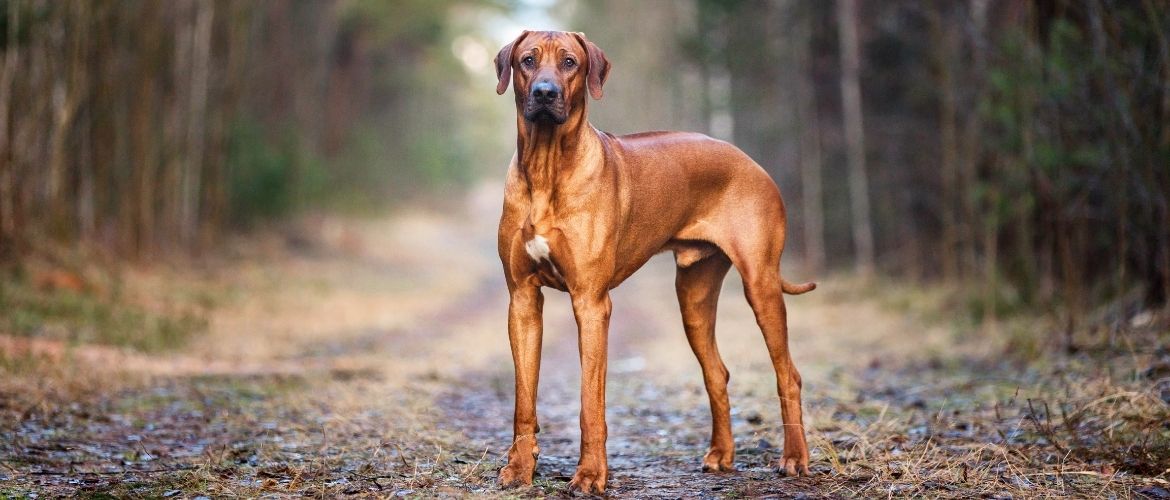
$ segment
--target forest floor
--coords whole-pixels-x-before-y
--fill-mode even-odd
[[[49,306],[23,317],[10,289],[0,334],[0,497],[66,496],[115,497],[519,497],[564,496],[577,458],[578,367],[574,325],[566,296],[549,290],[539,404],[541,453],[534,487],[501,491],[494,481],[511,439],[512,369],[505,326],[507,299],[494,245],[499,187],[477,190],[465,210],[409,211],[378,221],[317,217],[270,237],[253,237],[199,263],[124,270],[118,300],[139,302],[144,311],[200,316],[207,324],[194,335],[156,321],[142,331],[174,337],[162,342],[136,337],[87,342],[85,321],[62,325]],[[788,300],[794,358],[804,377],[804,401],[813,475],[784,478],[771,466],[782,446],[774,376],[737,276],[728,277],[718,314],[718,341],[730,372],[737,473],[700,473],[711,422],[700,373],[683,334],[673,291],[673,262],[660,255],[613,294],[608,403],[610,496],[643,498],[920,496],[965,498],[1050,496],[1170,498],[1170,328],[1165,315],[1146,312],[1124,319],[1123,328],[1095,328],[1058,335],[1044,318],[1015,317],[992,328],[974,328],[945,290],[859,283],[850,277],[821,277],[818,291]]]

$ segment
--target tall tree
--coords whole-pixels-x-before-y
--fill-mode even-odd
[[[847,159],[848,164],[853,237],[855,248],[855,266],[858,273],[864,276],[872,275],[874,268],[874,252],[873,233],[868,192],[869,184],[866,171],[865,142],[862,109],[862,100],[859,80],[860,66],[860,50],[858,37],[856,0],[837,0],[838,33],[840,47],[841,77],[840,81]]]
[[[933,46],[934,68],[939,94],[938,126],[940,145],[940,167],[942,191],[937,208],[941,213],[942,237],[939,241],[939,256],[941,261],[943,278],[947,281],[953,281],[960,275],[957,254],[960,242],[958,220],[955,207],[959,189],[957,127],[957,99],[954,74],[951,65],[955,62],[957,33],[949,18],[950,3],[940,2],[927,7],[930,23],[930,38]]]
[[[812,73],[810,49],[811,39],[811,19],[801,19],[796,24],[793,41],[797,70],[797,112],[800,131],[799,150],[799,161],[804,229],[803,233],[805,266],[810,274],[817,275],[824,269],[825,261],[824,221],[822,179],[822,159],[820,122]]]
[[[21,28],[21,21],[18,1],[9,1],[5,12],[7,28],[3,42],[4,50],[0,67],[0,263],[14,256],[18,236],[16,219],[19,209],[15,200],[16,194],[14,167],[11,144],[12,131],[12,102],[14,82],[18,67],[17,34]]]

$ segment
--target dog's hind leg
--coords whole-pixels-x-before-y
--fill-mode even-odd
[[[784,247],[785,232],[783,208],[778,197],[775,204],[746,202],[736,207],[754,207],[755,212],[739,215],[739,220],[755,220],[754,224],[740,223],[719,238],[719,246],[728,256],[743,279],[745,295],[763,335],[775,373],[783,423],[784,447],[778,466],[787,475],[808,475],[809,456],[802,419],[801,378],[793,362],[789,348],[787,313],[784,296],[785,285],[780,272],[780,262]],[[811,284],[789,286],[791,292],[800,293],[815,286]],[[726,229],[734,226],[720,225]]]
[[[784,447],[779,466],[787,475],[807,475],[809,458],[802,419],[801,394],[801,378],[791,358],[788,340],[787,315],[777,260],[756,258],[739,268],[744,280],[745,294],[763,334],[776,376],[784,430]]]
[[[727,392],[728,372],[720,356],[715,339],[715,325],[717,304],[722,284],[731,264],[726,255],[717,250],[711,255],[677,269],[676,288],[684,326],[689,343],[699,361],[710,402],[712,421],[711,445],[703,460],[702,471],[734,471],[734,441],[731,433],[729,400]],[[680,265],[686,261],[679,260]]]

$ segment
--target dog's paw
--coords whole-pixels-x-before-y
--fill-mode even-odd
[[[778,465],[779,471],[783,474],[790,477],[801,476],[807,476],[810,474],[807,456],[785,456],[780,459]]]
[[[711,448],[704,457],[702,463],[702,472],[728,472],[735,471],[734,460],[734,451]]]
[[[520,439],[513,444],[508,453],[508,464],[502,468],[499,474],[499,485],[503,488],[532,485],[536,464],[536,460],[539,455],[540,449],[533,440],[526,440]]]
[[[505,488],[524,486],[528,486],[532,484],[534,472],[534,462],[530,464],[522,464],[510,463],[501,469],[499,476],[499,483],[500,487]]]
[[[581,466],[580,465],[569,484],[569,491],[574,494],[595,495],[603,495],[605,491],[607,473],[604,467],[597,469]]]

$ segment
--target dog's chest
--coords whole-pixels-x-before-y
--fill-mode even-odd
[[[550,256],[551,252],[547,238],[538,234],[534,234],[529,240],[525,242],[525,251],[534,262],[539,263],[545,260],[551,260]]]
[[[552,250],[549,246],[549,239],[540,234],[533,234],[529,240],[524,242],[524,250],[537,268],[538,272],[548,272],[555,281],[560,282],[564,282],[564,277],[560,272],[555,262],[552,261]]]
[[[579,235],[590,232],[589,223],[595,220],[590,216],[584,217],[572,200],[556,199],[554,194],[546,190],[533,189],[528,191],[524,200],[516,206],[518,214],[522,214],[518,237],[526,261],[531,267],[531,271],[541,285],[562,290],[567,290],[567,283],[575,275],[574,256],[576,248],[571,247],[569,242],[586,240]]]
[[[532,263],[536,276],[543,285],[560,289],[565,289],[565,278],[561,268],[557,264],[557,260],[565,256],[556,255],[557,244],[549,240],[555,238],[557,230],[545,224],[533,224],[534,214],[530,215],[520,234],[525,253]]]

